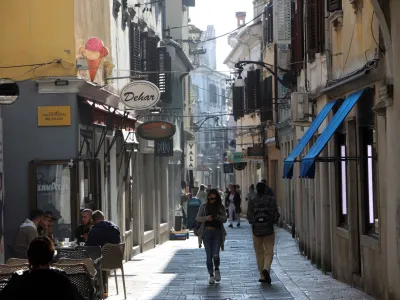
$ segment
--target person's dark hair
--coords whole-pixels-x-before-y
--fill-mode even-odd
[[[258,184],[257,182],[256,188],[258,196],[263,196],[261,195],[265,194],[266,190],[266,186],[265,183],[261,182],[259,182]]]
[[[266,179],[262,179],[261,182],[265,184],[267,184],[267,180]]]
[[[181,188],[184,189],[187,187],[186,181],[181,181]]]
[[[34,268],[41,266],[49,265],[53,258],[55,251],[54,246],[51,240],[47,237],[37,237],[30,243],[28,249],[27,253],[29,264]]]
[[[239,189],[240,189],[240,185],[236,184],[236,188]]]
[[[102,211],[98,210],[97,210],[93,212],[92,217],[94,223],[96,223],[99,219],[104,218],[104,215]]]
[[[216,197],[216,202],[219,206],[223,204],[222,203],[221,197],[219,193],[216,189],[210,189],[207,195],[207,204],[209,203],[209,199],[210,195],[215,195]]]
[[[203,191],[205,190],[205,186],[203,185],[204,184],[200,185],[200,190]]]
[[[250,187],[251,190],[254,190],[255,188],[254,184],[251,184]]]
[[[30,212],[29,219],[32,221],[38,218],[43,216],[44,214],[42,210],[38,209],[35,209]]]

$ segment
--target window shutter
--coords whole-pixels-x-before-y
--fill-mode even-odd
[[[129,33],[130,63],[131,74],[129,75],[136,75],[138,74],[134,71],[140,71],[141,69],[140,50],[141,52],[140,41],[140,33],[138,24],[134,23],[130,23]]]
[[[303,32],[304,34],[303,19],[303,0],[297,0],[297,10],[294,3],[292,5],[292,18],[291,55],[292,63],[291,67],[294,72],[299,73],[303,65],[301,62],[304,60],[304,37]]]
[[[264,43],[268,44],[273,42],[273,8],[272,4],[270,4],[266,6],[264,12]]]
[[[277,28],[277,37],[278,41],[284,42],[282,41],[290,42],[291,38],[291,19],[292,1],[290,0],[279,0],[281,1],[277,1],[277,16],[276,20]]]
[[[314,59],[316,53],[324,51],[324,47],[325,41],[324,42],[325,33],[325,29],[324,6],[323,1],[317,0],[308,0],[307,5],[307,25],[308,47],[308,53],[310,59]]]
[[[146,59],[147,65],[147,71],[149,72],[147,75],[149,81],[157,85],[158,79],[158,73],[157,75],[158,69],[158,58],[157,47],[158,41],[156,37],[147,37],[147,47],[146,45],[147,51],[147,55]]]
[[[259,69],[256,70],[247,72],[246,94],[246,111],[251,113],[260,108],[260,106],[261,100],[260,102],[261,86],[260,81],[261,73]]]
[[[210,104],[217,104],[217,89],[215,84],[210,84],[209,87],[209,100]]]
[[[142,71],[147,71],[147,42],[148,34],[147,32],[143,32],[140,34],[141,48],[141,67]]]
[[[261,122],[265,122],[269,120],[273,120],[273,104],[272,89],[272,85],[273,81],[272,80],[272,76],[268,76],[270,77],[265,78],[262,85],[262,92],[263,98],[262,96],[261,111]]]
[[[232,87],[233,93],[233,113],[235,121],[244,116],[244,92],[242,87],[235,87],[233,83]]]
[[[158,70],[157,86],[159,87],[161,95],[161,100],[166,103],[170,103],[172,100],[170,96],[171,84],[171,72],[170,74],[171,66],[171,59],[166,49],[166,47],[159,47],[158,49],[157,47],[158,57],[158,63],[157,72]]]
[[[333,12],[338,10],[342,10],[342,0],[327,0],[327,11],[329,12]]]

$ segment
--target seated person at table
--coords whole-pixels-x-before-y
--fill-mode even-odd
[[[49,265],[53,258],[54,254],[54,247],[51,241],[46,237],[37,237],[30,243],[28,251],[28,259],[31,270],[23,271],[19,271],[14,274],[5,288],[0,293],[0,299],[4,300],[35,299],[48,300],[46,299],[73,300],[81,300],[85,299],[80,294],[76,288],[66,276],[64,272],[54,269],[50,269]]]
[[[20,226],[16,235],[14,243],[14,246],[17,251],[26,251],[31,241],[37,237],[38,237],[38,229],[41,222],[42,224],[43,215],[43,211],[38,209],[34,209],[30,214],[29,218],[24,221]]]
[[[78,226],[75,233],[75,237],[78,241],[78,243],[85,242],[86,242],[88,235],[89,231],[93,225],[92,218],[93,211],[89,209],[83,209],[81,213],[81,225]]]
[[[120,231],[117,225],[116,225],[110,221],[106,221],[103,213],[99,209],[93,213],[92,219],[94,224],[89,233],[86,244],[88,246],[98,246],[103,247],[106,243],[117,244],[121,243]]]

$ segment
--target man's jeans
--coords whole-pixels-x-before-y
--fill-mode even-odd
[[[218,269],[220,264],[220,259],[219,255],[220,251],[222,234],[222,229],[208,229],[207,226],[204,230],[203,238],[204,246],[206,251],[207,259],[207,267],[209,274],[213,274],[214,272],[214,268]]]

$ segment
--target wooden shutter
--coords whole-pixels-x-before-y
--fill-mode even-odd
[[[279,0],[281,1],[277,1],[277,5],[276,9],[277,11],[276,15],[277,35],[277,40],[283,42],[290,42],[291,38],[291,16],[292,4],[292,0]]]
[[[157,86],[159,87],[161,94],[161,100],[166,103],[170,103],[172,100],[170,93],[171,87],[171,58],[168,53],[166,47],[159,47],[158,49],[157,47],[158,57],[158,65],[157,69],[158,71]]]
[[[260,81],[261,73],[259,69],[256,70],[247,72],[246,94],[246,111],[251,113],[260,108],[261,99],[261,86]]]
[[[272,89],[273,79],[272,81],[272,76],[268,76],[270,77],[265,78],[262,85],[262,95],[263,95],[262,99],[261,108],[261,122],[265,122],[269,120],[273,120],[273,104]]]
[[[315,58],[315,54],[324,51],[325,40],[325,31],[324,2],[321,0],[307,0],[307,32],[308,52],[310,60]]]
[[[272,43],[273,41],[273,8],[272,4],[270,4],[266,6],[264,12],[264,37],[264,43],[267,44]]]
[[[333,12],[338,10],[342,10],[342,0],[327,0],[327,11],[329,12]]]
[[[140,33],[138,24],[134,23],[130,23],[129,33],[130,63],[131,74],[129,75],[136,75],[136,71],[141,71],[140,50],[141,52],[140,43]]]
[[[157,85],[158,81],[158,56],[157,49],[158,39],[155,37],[147,37],[147,55],[146,59],[147,65],[147,71],[149,72],[147,75],[149,81]]]
[[[244,88],[240,87],[235,87],[233,83],[232,87],[233,93],[233,113],[235,121],[244,116]]]
[[[297,73],[301,70],[303,65],[302,61],[304,61],[304,25],[303,19],[304,15],[303,4],[303,0],[297,0],[296,6],[293,2],[292,7],[292,31],[291,54],[292,70]],[[296,8],[297,5],[297,10]]]
[[[141,65],[142,71],[147,71],[147,45],[148,33],[146,32],[141,32],[140,36],[141,46]]]

